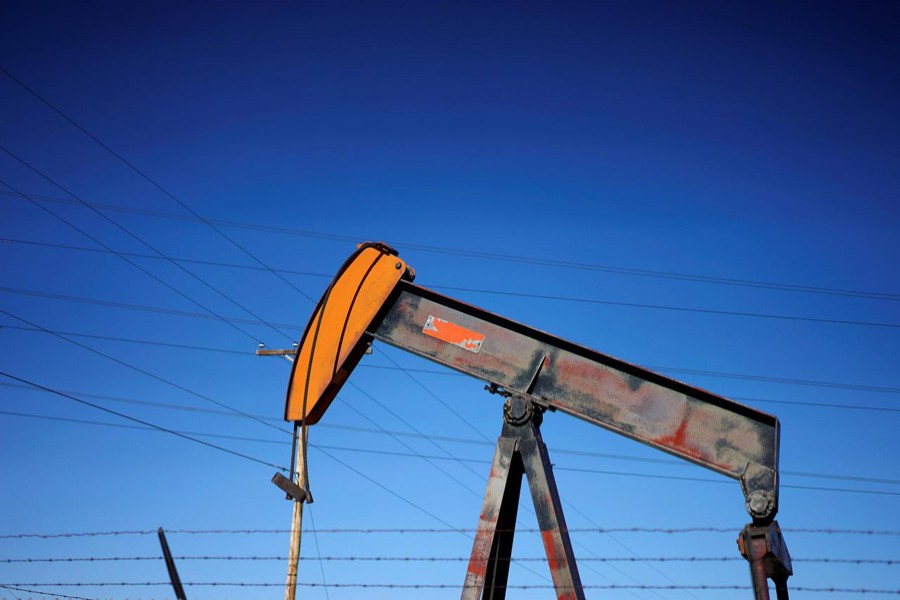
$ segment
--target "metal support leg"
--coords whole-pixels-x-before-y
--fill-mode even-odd
[[[791,559],[777,522],[763,526],[749,524],[743,529],[738,539],[738,545],[741,553],[749,563],[752,583],[754,588],[755,600],[769,600],[768,579],[772,578],[776,588],[777,600],[789,600],[787,584],[788,577],[792,575],[792,568]]]
[[[516,440],[502,435],[497,443],[478,526],[461,598],[463,600],[479,600],[484,589],[484,600],[503,600],[505,595],[523,471],[521,458],[516,454]]]
[[[549,458],[539,432],[540,415],[530,403],[520,398],[512,398],[507,401],[503,431],[497,445],[462,594],[462,600],[505,600],[522,476],[526,473],[558,600],[585,600]]]
[[[535,508],[545,552],[547,556],[558,600],[584,600],[584,594],[558,492],[547,451],[536,426],[531,425],[528,438],[522,441],[520,451],[523,458],[528,482]]]

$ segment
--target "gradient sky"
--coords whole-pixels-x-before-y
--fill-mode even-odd
[[[290,438],[280,420],[290,364],[253,355],[258,341],[277,349],[296,340],[332,274],[360,240],[384,240],[418,271],[417,283],[766,411],[782,420],[780,516],[801,588],[897,590],[897,565],[825,563],[801,559],[899,559],[898,312],[900,85],[897,3],[714,3],[692,2],[512,3],[149,3],[0,1],[0,311],[0,371],[275,465],[288,464]],[[168,530],[285,530],[291,506],[269,482],[275,468],[169,435],[6,377],[0,379],[3,493],[0,497],[0,582],[47,594],[0,589],[0,598],[72,596],[115,599],[172,597],[167,580],[154,534],[35,538],[15,535]],[[345,561],[345,557],[467,558],[472,539],[458,533],[348,533],[347,529],[472,529],[476,525],[494,440],[501,429],[501,402],[472,380],[378,344],[311,436],[310,477],[315,499],[304,525],[301,598],[457,598],[466,567],[461,561]],[[554,464],[583,579],[590,598],[748,598],[747,589],[708,591],[683,586],[746,586],[750,582],[743,561],[687,563],[629,559],[738,556],[733,540],[747,520],[739,484],[564,415],[552,414],[542,428]],[[177,556],[283,557],[287,554],[287,533],[171,533],[168,540]],[[178,564],[184,582],[282,583],[284,560],[182,560]],[[187,586],[189,598],[272,598],[281,589]],[[545,563],[520,561],[509,583],[543,587],[549,580]],[[24,564],[16,559],[154,556],[148,560]],[[598,533],[597,528],[722,528],[693,533]],[[539,539],[527,531],[516,538],[516,558],[540,558]],[[863,593],[796,591],[794,598],[858,598]],[[448,585],[434,590],[363,588],[353,584]],[[887,535],[821,533],[824,529],[875,530]],[[515,598],[547,598],[548,589],[526,589]],[[191,215],[191,210],[212,222],[240,248]],[[534,515],[522,510],[519,527],[535,528]],[[107,587],[38,584],[132,583]],[[235,417],[223,404],[260,418]]]

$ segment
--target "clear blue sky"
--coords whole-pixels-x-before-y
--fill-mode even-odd
[[[0,274],[0,362],[3,372],[276,465],[289,463],[289,436],[279,430],[289,363],[253,355],[258,341],[277,349],[296,339],[331,275],[359,241],[382,240],[396,246],[425,286],[778,415],[782,424],[781,522],[795,560],[795,587],[897,590],[897,565],[803,562],[799,559],[898,559],[900,290],[897,285],[900,172],[900,54],[895,3],[334,3],[73,3],[0,1],[0,66],[273,269],[287,270],[280,280],[242,252],[8,76],[0,72]],[[381,345],[369,355],[311,437],[310,476],[315,498],[303,543],[301,575],[303,599],[458,597],[466,563],[322,560],[351,557],[463,558],[472,541],[460,533],[347,533],[347,529],[475,528],[501,414],[499,401],[471,380]],[[3,435],[0,558],[158,557],[153,534],[15,539],[15,534],[169,530],[284,530],[290,524],[290,505],[269,481],[274,468],[156,431],[133,429],[121,418],[3,377],[0,381],[0,424]],[[681,590],[681,586],[748,585],[745,563],[609,562],[610,558],[737,557],[734,538],[747,520],[738,483],[557,413],[542,426],[571,528],[725,528],[725,532],[572,534],[586,586],[675,586],[676,590],[590,589],[588,598],[748,598],[747,590]],[[25,563],[0,562],[0,583],[167,582],[161,560]],[[171,533],[169,542],[178,556],[284,557],[287,533]],[[180,560],[184,582],[282,583],[284,560]],[[168,586],[23,587],[41,594],[0,590],[0,599],[59,594],[91,598],[172,597]],[[272,598],[281,589],[187,586],[189,598]],[[548,585],[545,563],[522,561],[511,571],[510,584]],[[360,583],[450,585],[433,591],[343,587]],[[542,556],[533,532],[517,537],[516,558]],[[789,530],[887,530],[895,535],[824,534]],[[861,593],[795,592],[795,598],[857,598]],[[546,598],[549,590],[530,588],[515,598]],[[224,413],[222,403],[269,423]],[[534,516],[522,510],[519,526],[534,528]]]

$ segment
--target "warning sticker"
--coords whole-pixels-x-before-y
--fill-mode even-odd
[[[429,336],[454,345],[474,353],[478,353],[485,338],[484,335],[440,318],[429,315],[423,328],[422,332]]]

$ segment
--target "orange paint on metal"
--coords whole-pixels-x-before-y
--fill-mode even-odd
[[[478,353],[485,338],[483,334],[466,328],[435,316],[429,315],[422,330],[424,334],[459,347],[474,353]]]
[[[672,434],[655,438],[654,442],[663,446],[674,450],[686,456],[726,470],[732,470],[731,466],[717,463],[708,453],[690,443],[688,436],[688,428],[692,415],[689,410],[685,415],[676,431]]]
[[[302,337],[295,359],[287,396],[285,411],[285,420],[299,421],[303,419],[304,395],[306,404],[306,424],[313,424],[318,421],[356,364],[344,366],[349,356],[359,343],[365,332],[397,284],[407,271],[407,264],[395,255],[392,250],[380,244],[364,244],[345,264],[316,308]]]
[[[542,530],[541,536],[553,580],[555,585],[571,585],[571,582],[556,581],[560,572],[565,570],[566,563],[561,550],[562,542],[558,535],[558,531],[550,530]],[[557,589],[557,598],[560,600],[576,600],[577,596],[574,589],[564,587],[561,589]]]

